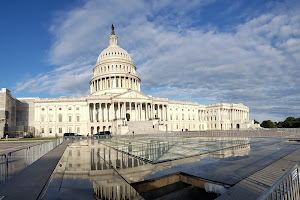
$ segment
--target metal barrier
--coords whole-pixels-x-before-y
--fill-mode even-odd
[[[286,173],[271,187],[261,196],[260,196],[258,200],[267,200],[271,199],[271,200],[275,199],[294,200],[298,200],[299,198],[299,167],[300,166],[296,165],[293,167]]]
[[[64,141],[63,138],[58,138],[60,139],[53,140],[49,142],[40,144],[22,149],[10,152],[6,155],[4,154],[0,155],[0,183],[4,182],[8,179],[15,175],[25,168],[33,163],[47,153],[59,145]]]
[[[5,182],[6,172],[7,174],[6,162],[7,164],[6,160],[6,156],[7,155],[4,154],[0,155],[0,183],[1,183]]]

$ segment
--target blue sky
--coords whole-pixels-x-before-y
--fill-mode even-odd
[[[10,89],[14,97],[39,97],[84,96],[89,94],[89,81],[92,76],[92,69],[101,51],[107,47],[111,24],[115,25],[115,31],[119,38],[118,42],[120,46],[129,52],[142,80],[142,92],[155,96],[181,100],[193,101],[205,104],[224,102],[246,104],[250,109],[250,118],[260,120],[270,119],[274,121],[283,120],[289,116],[300,117],[300,81],[299,77],[300,67],[300,0],[276,0],[208,0],[184,1],[158,0],[150,1],[134,0],[122,1],[82,0],[20,1],[1,1],[0,12],[0,60],[1,72],[0,87]]]

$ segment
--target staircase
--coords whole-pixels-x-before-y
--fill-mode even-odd
[[[153,121],[127,121],[126,123],[128,126],[129,134],[132,134],[133,131],[136,134],[144,134],[155,133],[160,132],[157,125],[154,125],[154,129],[153,126]]]

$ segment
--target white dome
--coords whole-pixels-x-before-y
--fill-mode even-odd
[[[109,39],[110,41],[110,43],[108,47],[102,51],[98,57],[97,62],[97,63],[103,61],[114,59],[119,59],[128,61],[132,63],[131,59],[129,55],[124,49],[117,45],[117,38],[119,38],[115,35],[110,35]]]
[[[98,57],[97,62],[97,63],[103,61],[110,59],[124,59],[130,62],[132,62],[130,57],[128,53],[125,50],[118,46],[108,46],[107,48],[102,51]]]
[[[114,28],[112,25],[112,32],[109,38],[109,43],[108,47],[101,52],[93,69],[93,76],[90,81],[90,87],[92,95],[98,95],[107,94],[105,95],[119,94],[132,90],[140,91],[140,84],[141,80],[136,73],[136,68],[133,63],[128,53],[116,43],[118,38],[114,33]]]

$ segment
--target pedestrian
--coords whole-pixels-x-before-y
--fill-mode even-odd
[[[55,136],[57,140],[58,138],[58,134],[56,132]]]
[[[87,139],[89,139],[89,132],[87,135]]]
[[[6,135],[6,141],[8,141],[8,135]]]
[[[133,134],[133,138],[134,136],[134,131],[132,132]]]

